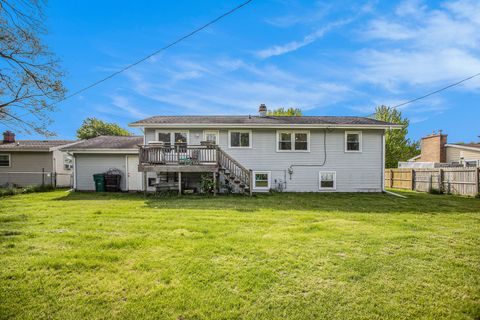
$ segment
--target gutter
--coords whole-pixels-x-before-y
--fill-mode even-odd
[[[389,124],[385,125],[366,125],[354,124],[350,125],[346,124],[345,125],[325,124],[268,124],[257,123],[241,124],[231,124],[195,123],[187,124],[189,123],[175,123],[167,124],[163,123],[143,124],[130,123],[128,127],[153,128],[275,128],[286,128],[293,129],[297,128],[308,129],[313,129],[318,128],[327,129],[400,129],[404,127],[401,125],[393,125]]]

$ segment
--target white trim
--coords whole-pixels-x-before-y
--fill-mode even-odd
[[[360,153],[362,152],[363,144],[362,139],[363,141],[362,135],[362,131],[345,131],[344,138],[344,152],[349,153]],[[347,150],[347,135],[349,134],[358,134],[359,136],[359,150]]]
[[[318,180],[319,184],[319,190],[336,190],[336,171],[319,171],[319,176]],[[322,173],[334,174],[333,175],[333,187],[331,188],[322,187],[321,184],[321,179]]]
[[[128,191],[129,189],[129,184],[128,167],[128,155],[125,155],[125,181],[126,179],[125,187],[125,191]]]
[[[421,157],[421,153],[420,155],[418,155],[407,160],[409,162],[415,161],[416,160],[420,158]]]
[[[0,168],[10,168],[12,164],[11,158],[11,154],[7,153],[1,153],[0,156],[6,156],[4,155],[8,156],[8,161],[9,165],[7,166],[0,166]]]
[[[466,146],[451,144],[445,144],[445,147],[451,147],[456,148],[469,150],[474,151],[480,152],[480,148],[478,148]]]
[[[136,149],[87,149],[83,150],[65,150],[68,152],[72,154],[86,154],[84,153],[91,154],[138,154],[140,150]]]
[[[271,171],[254,171],[252,172],[253,178],[253,189],[256,190],[266,190],[266,191],[270,190],[271,186]],[[266,187],[256,187],[256,178],[255,180],[256,174],[267,174],[268,178],[267,180],[268,184],[268,186]]]
[[[77,171],[76,162],[76,158],[72,153],[73,161],[73,171],[74,169],[73,178],[73,189],[77,190]]]
[[[251,140],[253,139],[252,130],[240,129],[236,129],[238,130],[228,130],[228,148],[237,149],[245,149],[252,148],[253,141]],[[249,146],[246,147],[242,146],[231,146],[231,133],[233,132],[248,133],[249,135]]]
[[[216,140],[217,138],[216,145],[219,145],[220,135],[220,134],[219,130],[209,130],[205,129],[204,131],[203,129],[203,141],[206,141],[206,137],[207,133],[212,133],[216,134]]]
[[[323,124],[264,124],[260,123],[240,124],[235,124],[221,123],[217,124],[209,123],[193,123],[171,124],[150,123],[148,124],[129,124],[130,127],[151,128],[157,128],[161,127],[172,128],[243,128],[270,128],[279,129],[283,128],[290,129],[294,128],[305,129],[323,128],[340,129],[400,129],[404,127],[401,125],[365,125],[355,124],[351,125],[345,124],[341,125]]]
[[[158,133],[169,133],[170,135],[170,142],[171,146],[173,146],[175,142],[174,135],[176,133],[186,133],[187,141],[187,145],[189,145],[190,139],[190,134],[189,130],[184,130],[166,129],[156,129],[155,132],[155,139],[152,141],[158,141]]]
[[[381,185],[382,191],[385,191],[385,169],[386,151],[385,152],[386,145],[386,136],[385,138],[386,133],[384,131],[382,134],[382,164],[381,181]]]
[[[290,153],[297,153],[297,152],[301,153],[310,152],[310,131],[308,130],[277,130],[276,133],[276,152],[281,152],[281,153],[285,152]],[[294,135],[297,133],[302,133],[307,134],[307,150],[296,150],[295,147],[295,139]],[[281,133],[290,133],[291,135],[291,143],[292,149],[290,150],[283,150],[279,149],[279,138]]]

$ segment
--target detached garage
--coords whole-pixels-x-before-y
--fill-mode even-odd
[[[142,191],[142,174],[138,170],[138,146],[143,143],[143,136],[100,136],[95,138],[81,141],[63,149],[73,156],[74,162],[74,189],[81,191],[95,191],[95,186],[93,174],[104,173],[110,170],[118,170],[121,176],[120,187],[122,191]]]

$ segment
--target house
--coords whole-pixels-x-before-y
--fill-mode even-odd
[[[143,175],[143,189],[150,191],[176,187],[180,190],[194,191],[199,189],[201,180],[209,177],[220,184],[220,191],[244,192],[249,193],[273,190],[292,192],[381,192],[384,188],[384,173],[385,131],[401,126],[364,117],[322,116],[266,116],[267,110],[266,105],[261,105],[257,116],[156,116],[131,123],[130,127],[141,128],[144,133],[142,144],[139,148],[139,162],[138,169]],[[100,170],[92,168],[89,174]],[[96,162],[92,158],[92,165]]]
[[[121,173],[120,187],[122,191],[137,191],[142,190],[142,175],[138,170],[139,145],[143,144],[143,136],[100,136],[95,138],[80,141],[60,149],[73,157],[73,165],[74,169],[73,182],[73,186],[76,190],[91,191],[95,190],[95,186],[93,178],[93,174],[106,172],[110,169],[118,169]]]
[[[0,142],[0,186],[17,186],[22,187],[30,185],[51,184],[61,187],[66,187],[71,186],[71,176],[72,172],[71,159],[66,153],[59,150],[60,147],[75,142],[70,140],[15,140],[15,134],[9,130],[3,133],[3,141]]]
[[[447,135],[440,130],[438,133],[433,133],[422,138],[421,141],[421,154],[408,160],[407,162],[399,162],[399,168],[431,168],[449,166],[480,166],[480,143],[471,143],[467,144],[461,143],[447,143]]]

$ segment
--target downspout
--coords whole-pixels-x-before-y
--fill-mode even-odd
[[[386,148],[385,143],[386,145],[386,140],[385,136],[386,134],[386,130],[384,130],[382,134],[382,147],[381,145],[382,151],[382,162],[381,169],[382,167],[381,180],[382,178],[381,183],[382,192],[384,193],[386,192],[385,185],[385,162],[386,154],[385,150]]]

